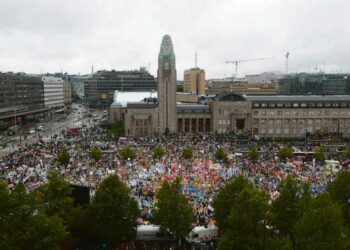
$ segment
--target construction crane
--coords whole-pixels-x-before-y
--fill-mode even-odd
[[[276,57],[269,57],[267,58],[258,58],[254,59],[238,60],[230,61],[226,61],[226,64],[235,64],[235,77],[237,80],[238,76],[238,64],[246,62],[256,61],[267,60],[273,59]]]

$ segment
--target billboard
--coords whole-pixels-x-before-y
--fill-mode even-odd
[[[108,99],[108,93],[101,93],[101,99],[104,100]]]

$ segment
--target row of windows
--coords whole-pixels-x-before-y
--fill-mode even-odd
[[[324,115],[326,116],[330,115],[335,116],[339,115],[343,116],[350,115],[350,110],[301,110],[254,110],[253,114],[256,116],[258,115],[265,116],[283,116],[281,115],[288,116],[307,116],[305,115],[312,116],[320,116]]]
[[[304,102],[300,103],[299,102],[275,103],[259,103],[255,102],[254,104],[253,102],[253,107],[263,107],[261,108],[270,107],[285,107],[289,108],[294,107],[312,107],[310,108],[317,107],[346,107],[350,106],[350,104],[346,102],[312,102],[308,103]]]
[[[219,121],[219,125],[227,125],[225,124],[230,125],[230,120],[226,120],[228,121],[220,119]]]
[[[308,132],[312,133],[317,131],[321,131],[321,128],[298,128],[300,129],[295,128],[291,129],[287,128],[282,129],[278,128],[276,129],[272,128],[268,128],[268,129],[267,129],[264,128],[260,129],[259,133],[263,135],[265,134],[274,135],[272,134],[283,135],[288,135],[290,134],[295,135],[300,134],[304,134],[307,132]],[[328,128],[327,132],[331,133],[338,132],[338,129],[336,128]],[[339,132],[344,133],[350,133],[350,128],[346,128],[348,129],[339,129]]]
[[[219,128],[218,131],[218,133],[222,134],[220,133],[226,133],[227,129],[226,131],[226,128]]]
[[[338,125],[342,126],[345,125],[349,125],[350,127],[350,119],[253,119],[253,124],[255,125],[259,124],[260,125],[283,125],[281,124],[288,125]]]
[[[234,113],[237,114],[243,114],[247,112],[247,110],[243,107],[238,107],[234,109]],[[219,115],[226,115],[230,114],[230,110],[229,109],[219,108]]]

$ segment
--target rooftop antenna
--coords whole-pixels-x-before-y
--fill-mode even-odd
[[[197,68],[197,52],[195,52],[195,68]]]
[[[286,74],[288,74],[288,59],[290,54],[288,51],[285,55],[286,59]]]
[[[93,77],[94,74],[94,68],[92,64],[91,71]]]

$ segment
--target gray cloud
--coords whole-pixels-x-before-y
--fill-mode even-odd
[[[315,66],[326,64],[326,71],[331,72],[335,71],[350,72],[350,62],[347,57],[350,53],[350,29],[348,24],[350,20],[350,2],[345,0],[311,0],[307,1],[297,0],[267,0],[263,1],[251,0],[223,0],[219,1],[201,0],[183,0],[179,1],[159,0],[126,0],[122,1],[106,0],[35,0],[31,1],[21,0],[0,0],[0,71],[22,71],[30,73],[66,71],[70,73],[89,73],[93,64],[95,69],[133,69],[151,64],[150,71],[156,75],[158,53],[161,39],[164,34],[170,34],[173,40],[177,63],[178,78],[183,79],[183,70],[194,66],[194,52],[198,51],[198,65],[206,70],[208,79],[233,75],[233,65],[225,65],[225,60],[258,58],[276,56],[273,60],[259,61],[239,64],[239,75],[275,70],[285,71],[285,52],[290,51],[289,71],[312,71]]]

